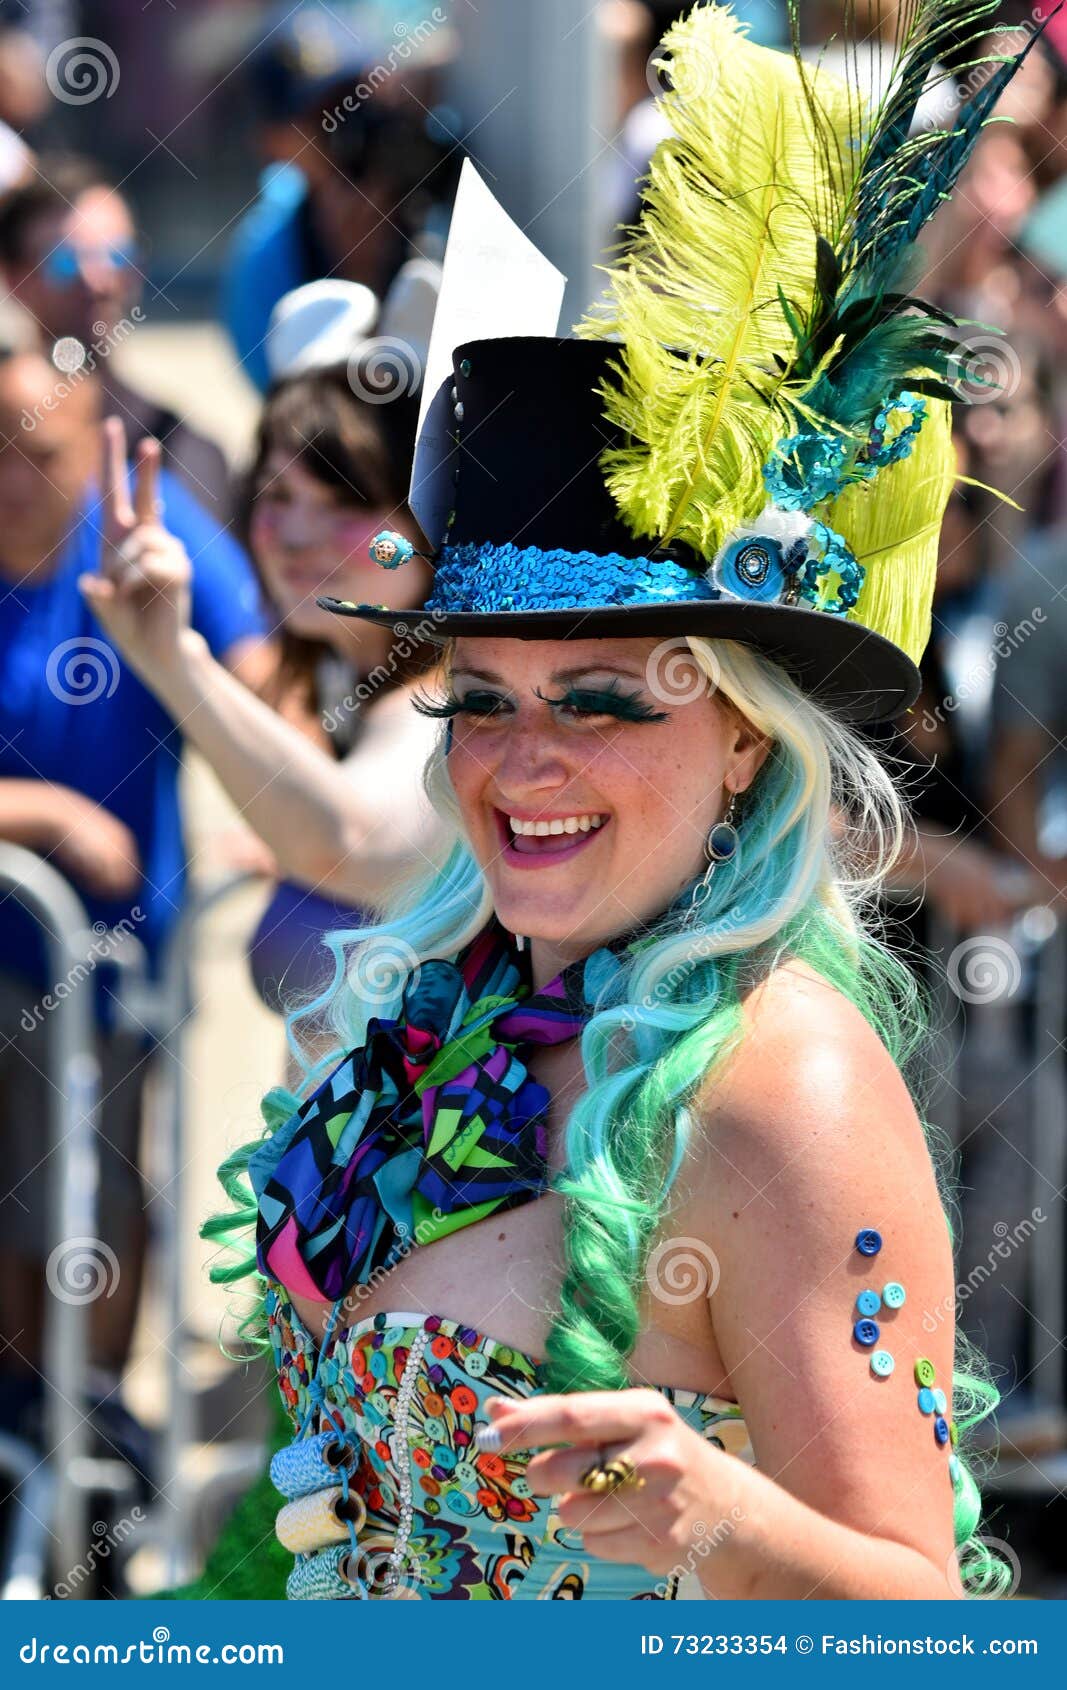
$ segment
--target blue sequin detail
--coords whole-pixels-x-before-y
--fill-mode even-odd
[[[924,398],[903,390],[895,400],[887,402],[877,414],[868,441],[857,466],[866,480],[879,469],[909,456],[915,439],[921,430],[927,414],[927,406]],[[891,413],[897,410],[907,411],[909,420],[886,446],[885,435]]]
[[[821,501],[835,497],[844,489],[847,479],[844,469],[848,453],[847,441],[839,436],[820,433],[800,433],[781,441],[763,468],[764,483],[774,504],[782,509],[795,512],[809,512]]]
[[[437,562],[433,593],[425,609],[442,613],[489,613],[714,601],[720,596],[705,576],[670,559],[632,558],[613,553],[603,554],[502,545],[469,543],[458,547],[443,546]]]
[[[824,432],[798,433],[780,441],[763,468],[763,479],[773,504],[784,511],[809,513],[822,502],[837,498],[849,484],[871,480],[881,469],[908,457],[928,413],[924,398],[905,390],[880,406],[867,439],[849,465],[850,446],[848,437]],[[887,444],[886,436],[891,416],[896,412],[906,412],[908,420]]]

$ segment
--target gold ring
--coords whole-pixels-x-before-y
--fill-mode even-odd
[[[638,1473],[633,1463],[626,1457],[620,1457],[608,1462],[597,1461],[582,1473],[578,1484],[594,1494],[609,1494],[622,1489],[634,1489],[643,1487],[645,1480]]]

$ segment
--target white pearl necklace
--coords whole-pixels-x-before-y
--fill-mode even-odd
[[[411,1453],[409,1431],[409,1420],[411,1401],[429,1334],[421,1328],[413,1340],[398,1387],[394,1435],[390,1441],[393,1447],[399,1487],[399,1522],[393,1545],[388,1558],[387,1589],[394,1593],[401,1582],[414,1515],[412,1500]]]

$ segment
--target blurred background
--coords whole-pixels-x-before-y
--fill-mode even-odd
[[[520,228],[567,276],[563,329],[596,297],[598,264],[638,202],[639,182],[663,128],[653,97],[668,84],[656,43],[683,7],[647,0],[361,0],[266,5],[256,0],[0,0],[0,1123],[5,1175],[0,1232],[0,1595],[122,1597],[180,1585],[200,1594],[277,1594],[287,1565],[252,1494],[281,1426],[272,1371],[244,1347],[230,1293],[209,1284],[199,1222],[222,1203],[214,1172],[226,1152],[260,1132],[263,1093],[300,1082],[280,1010],[332,974],[319,934],[358,922],[397,870],[433,845],[415,776],[428,742],[407,705],[421,662],[317,611],[314,596],[378,597],[365,543],[384,523],[418,538],[403,505],[422,369],[459,167],[468,157]],[[926,1077],[936,1138],[959,1181],[956,1317],[987,1357],[1004,1401],[987,1460],[988,1533],[1009,1546],[1022,1596],[1067,1596],[1064,1265],[1067,805],[1067,13],[1046,30],[1001,108],[918,258],[918,290],[970,321],[965,370],[975,402],[957,424],[961,479],[948,514],[923,697],[881,740],[909,784],[917,828],[886,901],[891,930],[933,992],[938,1032]],[[164,520],[191,560],[194,654],[171,658],[160,616],[104,637],[75,585],[108,539],[99,425],[106,414],[161,441]],[[807,49],[832,61],[842,0],[804,0]],[[946,124],[976,86],[947,63],[919,121]],[[1043,11],[1005,1],[990,50],[1014,50],[1036,32]],[[890,47],[896,7],[863,2],[873,88]],[[787,20],[780,0],[735,0],[759,40],[783,45]],[[226,1577],[211,1548],[230,1519]],[[424,581],[392,576],[419,603]]]

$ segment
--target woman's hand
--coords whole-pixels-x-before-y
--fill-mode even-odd
[[[661,1578],[694,1570],[711,1545],[721,1544],[745,1514],[743,1501],[747,1469],[736,1458],[716,1449],[685,1424],[662,1394],[650,1389],[632,1388],[621,1391],[540,1396],[527,1399],[490,1398],[486,1406],[492,1429],[500,1433],[500,1451],[542,1448],[530,1461],[525,1475],[535,1495],[561,1495],[557,1510],[562,1525],[581,1532],[586,1550],[608,1561],[639,1564]],[[582,1488],[580,1476],[595,1464],[621,1459],[631,1462],[638,1482],[604,1495]]]
[[[102,524],[104,541],[101,572],[82,575],[77,584],[100,622],[132,668],[150,682],[154,673],[174,663],[180,654],[181,637],[190,624],[191,565],[183,544],[160,524],[157,485],[161,450],[157,440],[143,438],[137,449],[132,503],[127,483],[125,429],[119,418],[109,417],[103,424]]]

